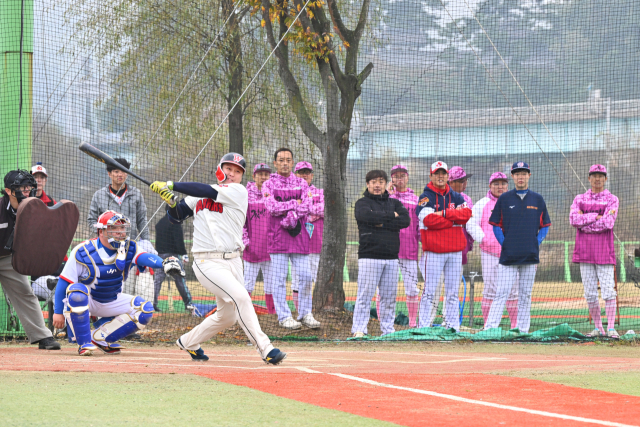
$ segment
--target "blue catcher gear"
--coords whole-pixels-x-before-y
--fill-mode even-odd
[[[101,319],[94,324],[93,340],[97,342],[102,342],[113,343],[139,330],[144,329],[146,325],[150,323],[154,311],[152,303],[137,295],[132,301],[132,306],[135,311],[132,315],[128,313],[123,314],[110,318]]]
[[[68,286],[66,293],[67,297],[67,302],[64,313],[66,320],[76,339],[77,344],[82,348],[87,348],[87,350],[93,350],[97,348],[91,344],[91,336],[89,306],[89,289],[84,285],[79,283],[75,283]]]
[[[85,285],[93,287],[90,292],[93,299],[98,302],[102,303],[106,303],[117,300],[117,295],[122,291],[122,283],[127,279],[130,269],[135,257],[137,247],[135,241],[127,240],[128,244],[126,251],[125,267],[123,271],[116,268],[115,263],[107,264],[103,261],[98,252],[95,241],[91,240],[77,250],[76,255],[76,261],[86,267],[88,271],[88,275],[80,278],[80,282]]]

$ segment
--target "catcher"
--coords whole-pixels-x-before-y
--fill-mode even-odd
[[[63,328],[66,320],[70,337],[75,336],[79,355],[89,356],[98,349],[107,354],[119,354],[122,347],[117,341],[145,327],[151,320],[154,312],[153,303],[140,296],[134,296],[122,293],[123,283],[127,278],[134,263],[141,272],[148,268],[163,268],[167,274],[180,274],[181,268],[176,257],[168,257],[163,261],[160,257],[143,251],[135,241],[129,238],[131,227],[129,219],[114,211],[107,211],[100,216],[96,225],[98,237],[83,242],[72,250],[68,260],[59,278],[56,289],[53,325],[57,328]],[[90,327],[90,316],[101,317],[94,325],[93,333]]]

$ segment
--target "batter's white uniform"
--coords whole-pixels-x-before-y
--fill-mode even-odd
[[[210,186],[218,192],[216,200],[205,198],[187,197],[183,200],[194,213],[194,227],[192,252],[194,258],[193,269],[200,283],[216,296],[217,311],[189,332],[180,338],[183,347],[188,350],[197,350],[201,343],[210,339],[219,332],[233,325],[238,321],[249,339],[255,345],[263,360],[273,348],[268,336],[261,330],[251,299],[244,286],[243,263],[239,254],[244,248],[242,237],[248,205],[248,194],[244,185],[232,183]],[[229,259],[215,258],[224,253],[235,253],[239,255]]]

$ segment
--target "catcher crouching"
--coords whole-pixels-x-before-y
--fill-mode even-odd
[[[79,355],[88,356],[98,349],[107,354],[119,354],[122,347],[117,341],[143,328],[153,319],[153,303],[140,296],[135,296],[122,293],[122,284],[127,278],[134,263],[142,273],[147,268],[163,268],[167,274],[174,274],[181,269],[177,259],[170,257],[163,261],[160,257],[143,251],[135,240],[131,240],[129,236],[131,225],[128,218],[114,211],[107,211],[100,216],[96,225],[98,237],[83,242],[74,248],[65,267],[60,275],[55,294],[54,326],[61,329],[67,321],[70,337],[74,337],[79,347],[78,351]],[[90,325],[90,316],[99,317],[92,332]]]

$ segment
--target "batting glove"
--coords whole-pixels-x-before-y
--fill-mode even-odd
[[[155,181],[150,185],[151,190],[159,194],[163,201],[173,208],[176,204],[176,199],[175,194],[171,191],[173,188],[173,182],[171,181],[163,182],[159,181]]]

